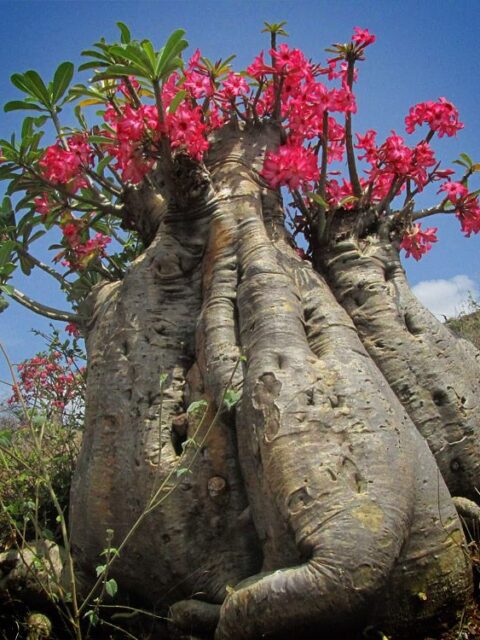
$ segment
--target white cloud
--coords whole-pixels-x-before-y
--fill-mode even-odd
[[[444,279],[428,280],[422,281],[413,287],[413,291],[422,303],[442,321],[446,315],[447,318],[458,315],[458,313],[468,308],[468,302],[470,298],[479,299],[480,293],[476,282],[466,275],[458,275],[448,279]]]

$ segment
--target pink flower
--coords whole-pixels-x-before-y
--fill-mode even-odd
[[[188,62],[188,69],[191,70],[199,66],[201,55],[201,51],[197,48],[193,55],[191,57]]]
[[[462,184],[458,182],[445,182],[439,189],[438,193],[445,192],[448,199],[453,203],[460,199],[465,198],[468,194],[468,189]]]
[[[45,178],[53,183],[65,184],[69,183],[70,187],[74,192],[86,185],[84,174],[86,168],[93,163],[93,151],[89,145],[87,139],[87,134],[75,134],[66,139],[67,147],[69,148],[64,148],[60,143],[47,147],[39,162],[43,174]]]
[[[400,248],[406,251],[406,255],[407,259],[410,255],[417,261],[432,248],[432,243],[438,242],[437,241],[436,233],[438,228],[431,227],[422,232],[420,223],[414,223],[412,227],[406,231],[401,243]]]
[[[460,222],[462,231],[468,238],[472,233],[476,234],[480,232],[480,207],[478,197],[470,194],[462,200],[456,202],[456,215]]]
[[[354,95],[347,85],[343,85],[341,89],[332,89],[329,94],[329,110],[332,111],[347,113],[347,112],[356,113],[357,109]]]
[[[249,75],[258,80],[262,79],[266,74],[274,73],[275,69],[274,68],[265,64],[264,59],[264,55],[263,50],[254,60],[253,62],[246,70]]]
[[[354,148],[362,149],[366,152],[362,155],[358,155],[360,160],[365,159],[368,163],[372,164],[375,162],[377,155],[376,139],[377,131],[371,129],[366,131],[366,132],[363,136],[357,133],[356,135],[358,141]]]
[[[298,49],[290,49],[286,43],[281,43],[277,50],[271,49],[270,54],[274,61],[276,69],[285,72],[293,72],[291,71],[303,72],[308,69],[308,62],[302,52]]]
[[[50,212],[51,204],[48,199],[48,194],[44,193],[41,196],[34,198],[35,210],[42,215],[42,218],[45,218]]]
[[[214,91],[214,87],[210,78],[207,74],[196,71],[185,71],[185,80],[183,84],[184,88],[188,90],[191,95],[195,98],[203,98],[207,96],[210,97]]]
[[[66,325],[65,330],[68,334],[76,338],[80,337],[81,334],[78,325],[75,323],[70,323]]]
[[[352,37],[352,41],[356,43],[359,47],[365,47],[375,42],[376,36],[372,34],[366,29],[362,29],[358,27],[354,27],[354,34]]]
[[[185,103],[178,107],[174,114],[168,116],[168,131],[172,148],[184,148],[188,154],[197,160],[201,160],[203,154],[208,148],[208,142],[205,136],[206,126],[203,120],[202,113],[199,107],[193,107],[189,104]]]
[[[236,97],[240,95],[246,95],[249,91],[249,87],[244,77],[240,75],[231,72],[223,82],[224,94],[226,98]]]
[[[307,149],[302,146],[292,144],[287,142],[287,144],[280,146],[277,152],[267,152],[265,159],[263,168],[260,174],[273,189],[283,185],[287,186],[291,189],[297,189],[305,184],[318,178],[319,172],[316,157],[312,150]]]
[[[395,131],[392,131],[392,135],[388,137],[383,145],[378,149],[378,156],[379,160],[385,163],[387,171],[406,176],[410,170],[413,157],[413,153],[406,145],[402,137],[397,135]]]

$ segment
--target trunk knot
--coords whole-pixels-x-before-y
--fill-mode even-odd
[[[227,490],[227,484],[225,479],[220,476],[212,476],[208,481],[208,489],[209,495],[212,500],[216,500],[224,496]]]

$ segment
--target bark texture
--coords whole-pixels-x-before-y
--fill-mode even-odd
[[[398,638],[421,637],[424,630],[454,617],[470,598],[472,578],[458,516],[433,456],[389,382],[370,357],[366,339],[334,297],[324,278],[296,255],[284,226],[279,194],[267,189],[258,176],[266,150],[277,146],[280,132],[272,126],[242,128],[231,124],[216,135],[206,163],[203,187],[179,207],[172,203],[154,216],[161,221],[150,244],[120,284],[103,286],[96,292],[88,338],[89,363],[86,436],[73,491],[72,528],[80,565],[93,567],[104,544],[106,527],[114,529],[117,546],[156,487],[172,470],[178,458],[178,440],[192,435],[195,419],[184,411],[192,400],[207,398],[213,426],[205,429],[205,442],[188,475],[142,523],[117,564],[117,580],[151,602],[174,603],[172,619],[192,632],[210,634],[219,614],[214,640],[335,636],[349,638],[371,623]],[[221,408],[227,386],[243,391],[236,409]],[[160,391],[160,373],[170,375],[163,395]],[[451,427],[442,414],[444,433]],[[333,270],[334,253],[327,265]]]
[[[259,564],[253,529],[239,519],[247,506],[237,460],[233,433],[227,420],[218,421],[209,434],[193,473],[184,474],[180,482],[175,471],[178,466],[179,443],[195,434],[197,421],[184,412],[190,401],[209,396],[195,362],[195,329],[201,306],[201,264],[208,238],[212,204],[207,180],[202,194],[181,211],[172,205],[161,214],[162,220],[154,240],[140,258],[134,262],[122,282],[99,288],[92,303],[92,318],[87,338],[88,374],[86,432],[72,491],[71,527],[79,565],[93,572],[100,552],[106,547],[106,529],[114,529],[113,545],[118,547],[146,506],[151,495],[164,483],[160,504],[145,520],[123,553],[113,572],[128,590],[155,603],[168,603],[198,592],[213,602],[222,602],[226,585],[250,575]],[[161,393],[161,374],[168,374],[165,392]],[[216,496],[215,488],[223,480],[227,489]],[[184,468],[190,465],[188,453]],[[197,433],[198,441],[205,433]]]
[[[471,344],[456,336],[421,304],[411,291],[401,264],[397,248],[389,239],[389,230],[380,226],[377,232],[364,238],[357,238],[350,233],[347,237],[339,224],[336,241],[323,253],[329,281],[337,298],[352,318],[362,342],[386,378],[433,452],[440,470],[452,495],[465,497],[478,502],[480,483],[480,354]]]

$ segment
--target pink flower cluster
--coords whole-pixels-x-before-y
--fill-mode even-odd
[[[48,354],[39,354],[25,361],[17,366],[19,379],[18,386],[14,387],[12,396],[8,400],[9,405],[19,403],[21,396],[28,406],[38,406],[43,403],[48,411],[52,409],[62,411],[66,405],[78,396],[78,387],[82,382],[85,369],[81,368],[74,374],[72,370],[72,362],[62,363],[62,357],[59,351],[54,351]]]
[[[71,322],[73,323],[68,323],[65,327],[65,331],[74,338],[78,338],[81,336],[81,332],[79,326],[75,323]]]
[[[143,141],[147,138],[152,139],[153,133],[158,127],[158,119],[156,107],[147,105],[143,105],[137,109],[126,103],[119,114],[113,107],[108,107],[103,117],[114,133],[107,130],[101,132],[104,136],[112,138],[112,144],[103,145],[104,150],[116,159],[115,169],[119,171],[124,181],[134,184],[141,182],[146,174],[152,169],[155,163],[153,158],[147,158],[143,150]]]
[[[313,151],[302,146],[290,143],[280,146],[277,152],[267,152],[261,174],[271,187],[276,188],[280,186],[287,186],[292,190],[297,189],[318,178],[319,173],[316,156]]]
[[[168,116],[167,121],[167,129],[171,145],[174,149],[179,148],[183,149],[192,157],[200,161],[204,153],[208,148],[208,142],[206,138],[206,132],[207,128],[204,122],[200,106],[192,107],[189,103],[185,103],[178,107],[174,114]]]
[[[49,199],[48,193],[43,193],[42,195],[35,198],[34,199],[35,210],[40,213],[43,219],[47,217],[50,212],[52,205],[51,201]]]
[[[439,98],[438,102],[428,101],[412,106],[405,120],[406,129],[407,133],[413,133],[416,127],[421,125],[427,123],[431,130],[438,133],[439,137],[456,135],[457,131],[461,130],[464,125],[458,120],[458,112],[454,105],[444,98]]]
[[[81,270],[86,268],[92,259],[104,256],[107,245],[111,242],[111,238],[99,232],[95,234],[93,238],[84,239],[87,232],[88,224],[87,220],[82,220],[75,218],[70,214],[64,216],[60,224],[62,229],[64,242],[67,248],[55,257],[55,261],[62,259],[62,264],[67,267],[77,270]]]
[[[406,232],[399,247],[406,251],[406,255],[407,259],[410,255],[417,261],[432,248],[432,243],[438,242],[437,241],[436,233],[438,228],[431,227],[422,231],[420,223],[414,223]]]
[[[370,45],[374,43],[376,39],[376,36],[372,34],[366,29],[362,29],[359,27],[354,27],[354,34],[352,37],[352,41],[356,43],[360,47],[365,47]]]
[[[93,151],[88,143],[88,136],[84,133],[79,133],[65,138],[64,143],[58,142],[54,145],[47,147],[39,162],[43,175],[46,179],[54,184],[68,185],[69,189],[74,192],[81,188],[86,186],[85,175],[85,169],[92,165],[93,161]]]
[[[444,183],[439,189],[439,193],[444,192],[449,201],[454,205],[456,215],[460,222],[462,230],[468,238],[473,233],[475,234],[480,233],[480,204],[478,196],[470,193],[465,185],[461,183],[448,181]]]
[[[398,194],[403,188],[406,179],[411,179],[420,192],[431,179],[436,179],[435,175],[429,176],[428,170],[436,164],[434,152],[425,140],[410,148],[401,136],[394,131],[381,146],[377,147],[375,142],[376,134],[375,130],[368,130],[363,136],[358,134],[356,148],[365,152],[358,158],[364,160],[372,166],[367,172],[368,178],[365,185],[371,192],[372,201],[380,201],[388,194],[394,182],[398,185],[394,195]]]

